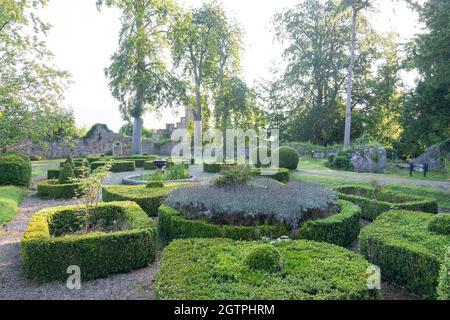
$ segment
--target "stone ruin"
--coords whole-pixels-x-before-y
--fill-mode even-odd
[[[352,149],[349,154],[350,160],[353,166],[355,172],[366,173],[388,173],[387,160],[387,153],[385,149],[381,147],[374,147],[359,147]]]
[[[413,163],[417,171],[423,171],[423,166],[426,162],[428,164],[429,170],[437,171],[444,170],[446,166],[450,161],[450,139],[439,144],[433,146],[427,149],[425,153],[418,157],[412,160],[412,164]]]

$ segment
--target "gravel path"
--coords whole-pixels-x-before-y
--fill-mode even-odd
[[[312,170],[308,170],[298,169],[298,173],[306,174],[339,178],[350,179],[364,181],[369,181],[376,180],[383,184],[395,183],[402,184],[414,185],[419,186],[430,187],[437,190],[450,192],[450,182],[441,181],[425,180],[417,180],[401,178],[389,177],[384,176],[379,174],[372,174],[358,173],[330,171]]]
[[[77,204],[74,200],[57,201],[53,200],[41,200],[33,194],[26,199],[17,215],[16,220],[5,225],[0,231],[0,300],[8,299],[19,300],[68,300],[73,299],[98,300],[119,300],[132,299],[137,300],[154,299],[154,289],[155,277],[158,267],[158,263],[142,269],[129,273],[117,275],[82,284],[81,290],[68,290],[64,283],[52,283],[39,286],[27,280],[22,270],[21,246],[20,241],[32,215],[43,208],[65,205]]]

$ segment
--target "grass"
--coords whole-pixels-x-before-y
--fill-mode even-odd
[[[383,189],[405,193],[410,195],[430,197],[436,199],[440,209],[450,210],[450,193],[433,189],[433,188],[414,186],[395,183],[384,185]],[[341,187],[347,185],[369,186],[371,182],[367,182],[345,178],[328,177],[296,173],[291,175],[291,180],[299,180],[307,182],[317,183],[332,188]]]
[[[309,170],[331,171],[335,171],[325,166],[327,160],[325,157],[324,159],[308,157],[301,157],[298,169]]]
[[[33,161],[32,164],[32,178],[35,178],[39,176],[46,175],[48,170],[51,169],[59,168],[60,164],[60,162],[64,161],[64,159],[57,159],[55,160],[49,160]]]
[[[0,186],[0,227],[5,223],[10,221],[14,219],[16,213],[20,205],[27,194],[27,190],[23,187],[7,186]]]

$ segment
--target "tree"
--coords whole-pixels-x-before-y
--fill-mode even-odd
[[[240,34],[231,27],[222,8],[216,3],[205,4],[201,7],[187,12],[179,16],[171,32],[172,48],[172,54],[175,65],[181,68],[183,72],[193,81],[193,88],[190,88],[195,102],[194,117],[197,126],[203,121],[203,117],[205,113],[207,97],[216,90],[219,90],[228,70],[233,64],[238,62],[239,45],[238,45]],[[201,129],[197,127],[195,131],[196,135],[201,135]]]
[[[441,142],[450,136],[450,6],[450,2],[443,0],[428,0],[419,10],[421,20],[428,30],[416,37],[409,47],[409,56],[407,62],[408,68],[418,70],[420,78],[414,91],[407,96],[404,110],[401,116],[401,122],[405,128],[399,144],[405,156],[417,156],[430,146]]]
[[[119,130],[119,134],[123,135],[124,136],[132,136],[133,132],[133,124],[130,122],[126,122]],[[142,130],[142,137],[144,138],[151,139],[155,133],[154,130],[151,130],[144,127]]]
[[[119,49],[112,57],[112,65],[106,70],[106,74],[110,79],[110,86],[113,96],[121,102],[119,108],[125,121],[134,120],[132,139],[132,153],[137,154],[142,154],[142,143],[143,115],[151,108],[157,111],[164,107],[172,107],[176,103],[184,102],[184,85],[169,71],[164,54],[164,49],[168,47],[168,31],[172,21],[178,9],[173,0],[98,0],[97,4],[99,8],[103,5],[118,7],[122,12],[122,26],[119,39]]]
[[[20,1],[10,0],[0,0],[0,147],[5,149],[22,139],[30,139],[37,141],[52,140],[62,138],[69,138],[75,131],[74,117],[72,111],[63,107],[63,93],[69,82],[69,74],[56,68],[51,65],[52,53],[46,48],[45,37],[50,27],[37,16],[34,11],[48,4],[46,0],[34,1],[24,0]]]

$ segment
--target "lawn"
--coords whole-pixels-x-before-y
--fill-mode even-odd
[[[66,160],[62,159],[57,159],[55,160],[49,160],[33,161],[32,164],[32,178],[35,178],[39,176],[46,175],[48,170],[50,169],[59,168],[60,161],[61,162]]]
[[[410,195],[422,196],[435,198],[437,201],[440,209],[450,210],[450,193],[436,190],[431,188],[414,186],[402,184],[393,183],[384,185],[384,189],[406,193]],[[366,186],[370,185],[370,182],[340,178],[311,175],[305,174],[295,173],[291,175],[291,180],[299,180],[321,184],[332,188],[347,185],[355,185]]]
[[[5,223],[10,221],[14,219],[16,213],[21,203],[27,194],[27,190],[23,187],[7,186],[0,186],[0,227]]]

